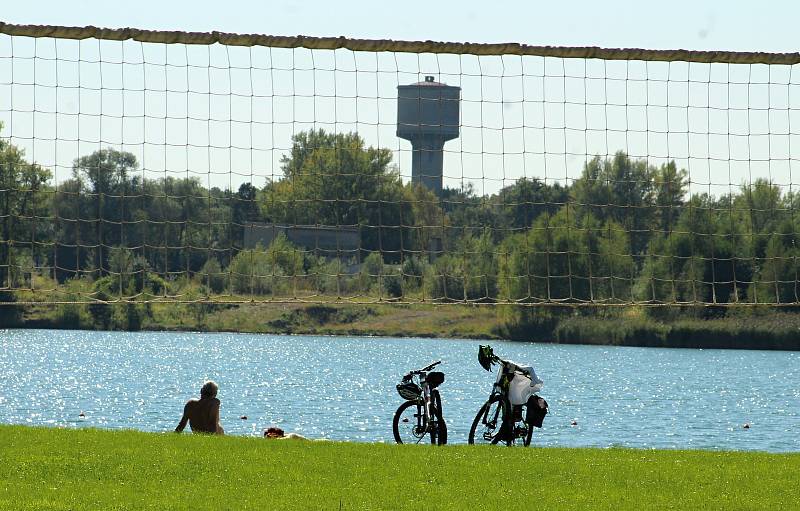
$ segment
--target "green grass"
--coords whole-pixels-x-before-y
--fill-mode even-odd
[[[528,509],[797,509],[800,505],[800,454],[783,454],[613,449],[560,449],[453,446],[442,447],[322,442],[271,441],[255,438],[202,436],[0,426],[0,509],[55,509],[72,510],[95,509],[347,509],[471,510]]]

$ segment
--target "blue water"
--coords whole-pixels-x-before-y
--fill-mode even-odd
[[[479,366],[476,356],[479,341],[461,340],[318,337],[237,334],[89,332],[85,331],[12,330],[0,332],[0,423],[67,427],[130,428],[148,431],[171,431],[177,423],[186,399],[197,396],[204,379],[214,379],[220,385],[221,421],[229,435],[257,435],[270,424],[314,438],[371,442],[392,442],[391,419],[401,400],[393,387],[405,372],[441,358],[447,381],[440,387],[451,443],[464,443],[474,414],[489,393],[494,377]],[[549,446],[625,446],[641,448],[689,448],[785,452],[800,451],[800,353],[733,350],[701,350],[581,346],[492,342],[495,352],[502,357],[533,364],[546,385],[540,394],[549,402],[551,413],[534,436],[534,444]]]

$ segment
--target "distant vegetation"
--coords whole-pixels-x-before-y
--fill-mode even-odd
[[[198,178],[143,178],[135,155],[108,147],[74,160],[72,177],[55,185],[49,170],[26,160],[21,149],[0,138],[0,277],[2,301],[76,301],[88,298],[130,302],[118,307],[62,304],[58,310],[64,324],[92,324],[101,327],[137,328],[153,316],[150,301],[289,298],[296,297],[327,302],[343,297],[357,301],[390,300],[448,302],[581,302],[794,303],[798,301],[798,196],[760,178],[722,196],[688,195],[688,173],[671,162],[655,166],[620,152],[607,159],[596,157],[585,163],[580,177],[568,186],[525,177],[491,195],[478,195],[472,187],[445,190],[440,198],[422,187],[403,184],[387,149],[368,147],[356,133],[335,134],[314,130],[294,135],[292,148],[282,159],[283,179],[261,183],[243,183],[237,191],[205,187]],[[362,251],[355,258],[327,259],[280,236],[269,246],[244,247],[244,226],[252,222],[359,227]],[[649,320],[724,317],[725,309],[684,307],[645,312]],[[509,326],[534,327],[553,314],[510,308],[502,313]],[[19,313],[2,307],[0,325],[19,321]],[[207,314],[219,306],[205,305]]]

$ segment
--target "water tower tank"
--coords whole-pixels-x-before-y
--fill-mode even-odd
[[[420,183],[440,196],[443,184],[443,147],[445,142],[459,137],[459,116],[460,88],[436,82],[432,76],[426,76],[423,82],[398,86],[398,111],[397,136],[410,141],[412,145],[412,182]]]

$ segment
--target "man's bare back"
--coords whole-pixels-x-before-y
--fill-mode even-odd
[[[224,434],[224,430],[219,422],[220,400],[216,398],[216,384],[212,384],[211,388],[204,387],[201,391],[201,399],[190,399],[185,405],[182,418],[175,431],[182,432],[188,423],[193,432],[197,432],[219,434]]]

